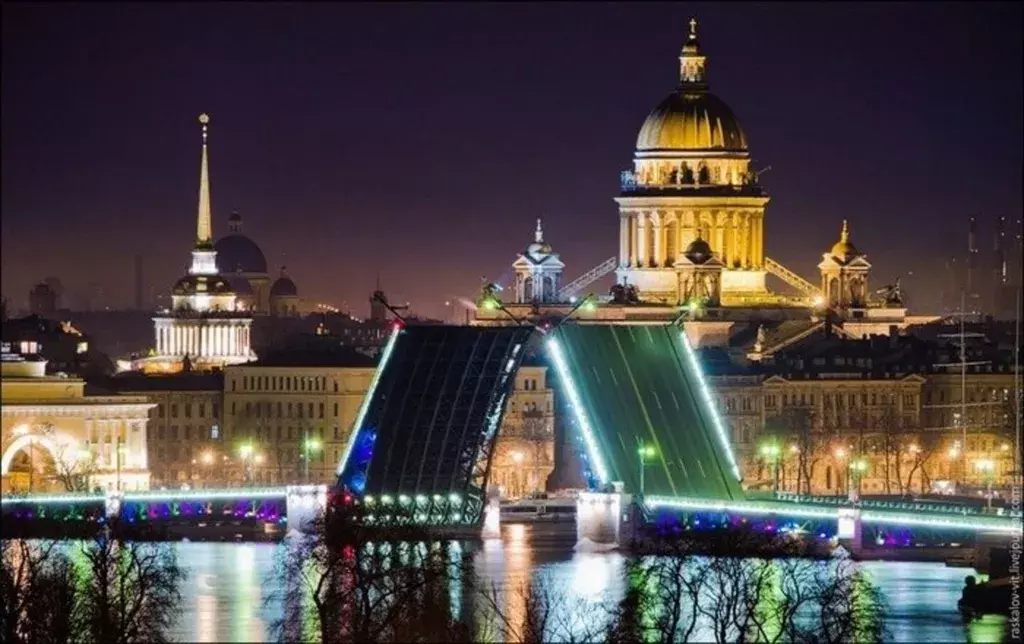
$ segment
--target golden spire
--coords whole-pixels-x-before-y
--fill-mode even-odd
[[[841,243],[849,243],[849,235],[848,222],[844,219],[842,223],[841,237],[840,239]]]
[[[197,236],[196,240],[197,246],[206,246],[212,243],[212,232],[208,162],[207,140],[208,134],[208,124],[211,118],[204,112],[198,119],[202,126],[202,146],[201,169],[197,223]]]
[[[535,233],[535,243],[543,243],[542,219],[538,217]]]
[[[850,241],[849,229],[847,220],[843,220],[840,239],[831,249],[831,255],[845,261],[861,255],[856,247]]]

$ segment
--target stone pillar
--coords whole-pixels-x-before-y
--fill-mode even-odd
[[[656,213],[652,216],[651,223],[653,235],[653,253],[652,262],[654,266],[664,266],[664,228],[660,212]]]
[[[621,545],[623,538],[622,524],[624,516],[628,517],[633,499],[632,495],[617,491],[610,493],[580,493],[577,498],[577,548],[596,544],[604,547]]]
[[[639,246],[638,240],[639,214],[635,213],[630,216],[630,229],[631,233],[630,246],[630,266],[634,267],[638,265]]]
[[[638,213],[637,216],[637,265],[644,268],[647,264],[647,244],[646,221],[647,217],[646,213]]]
[[[730,254],[728,267],[732,267],[742,257],[740,253],[739,224],[739,214],[735,211],[731,211],[729,218],[729,238]]]
[[[629,216],[624,213],[620,215],[620,232],[619,255],[619,267],[626,267],[630,265],[629,240]]]
[[[714,236],[707,241],[712,245],[712,250],[717,253],[722,257],[724,263],[725,251],[725,229],[726,213],[720,210],[713,213],[714,223]]]

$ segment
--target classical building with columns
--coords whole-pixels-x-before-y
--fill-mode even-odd
[[[679,58],[679,81],[677,87],[647,115],[638,136],[632,169],[622,172],[622,191],[618,199],[620,220],[618,280],[635,285],[645,301],[678,304],[684,301],[680,269],[685,249],[697,238],[705,240],[723,265],[721,288],[724,303],[762,302],[768,298],[763,237],[765,209],[769,199],[757,182],[757,175],[751,167],[746,136],[731,108],[709,90],[706,61],[699,44],[694,20]]]
[[[196,236],[189,273],[178,280],[172,288],[172,309],[155,315],[155,347],[153,354],[135,362],[133,368],[152,373],[180,371],[187,368],[202,371],[251,361],[256,358],[251,349],[251,335],[252,315],[238,303],[238,298],[227,277],[220,273],[217,263],[217,251],[213,243],[207,141],[209,117],[204,114],[199,117],[202,128],[202,150]]]
[[[147,456],[147,430],[148,412],[154,406],[145,397],[127,396],[94,396],[85,394],[85,381],[76,378],[46,375],[45,361],[4,351],[0,368],[0,409],[3,415],[0,430],[0,469],[3,493],[26,492],[67,492],[92,490],[96,488],[130,490],[148,489],[150,480]]]

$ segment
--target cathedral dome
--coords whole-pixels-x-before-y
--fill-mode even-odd
[[[701,264],[710,259],[713,255],[712,249],[707,241],[700,237],[696,237],[687,247],[684,254],[690,261],[696,264]]]
[[[856,247],[850,242],[849,235],[848,225],[846,220],[844,220],[840,238],[838,242],[832,246],[830,253],[833,257],[846,261],[862,255]]]
[[[744,132],[732,111],[721,99],[706,91],[693,91],[680,87],[660,103],[647,117],[640,131],[636,145],[637,151],[657,151],[664,150],[681,151],[714,150],[746,152],[748,148]]]
[[[226,273],[267,273],[266,259],[260,247],[253,241],[242,233],[242,216],[235,210],[228,219],[230,233],[217,241],[214,246],[217,253],[217,262],[219,269]]]
[[[637,138],[636,151],[641,152],[666,151],[714,151],[746,152],[748,148],[745,135],[736,117],[727,104],[709,91],[706,74],[706,57],[702,54],[697,35],[697,21],[691,18],[689,32],[680,55],[679,82],[675,90],[649,113]]]
[[[252,296],[254,293],[253,289],[249,281],[244,277],[240,275],[237,275],[228,277],[229,284],[235,293],[240,296]]]
[[[298,294],[297,287],[293,281],[286,275],[284,266],[281,270],[281,275],[272,285],[270,291],[270,297],[296,297]]]

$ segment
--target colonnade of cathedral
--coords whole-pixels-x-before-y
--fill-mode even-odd
[[[177,323],[173,325],[161,325],[157,327],[157,354],[165,356],[187,355],[201,357],[236,356],[248,356],[250,351],[251,330],[247,324],[233,324],[229,322],[220,324],[208,324],[184,325]]]
[[[694,210],[690,209],[653,209],[649,210],[623,210],[620,214],[620,267],[672,267],[680,253],[700,234],[711,246],[726,268],[761,269],[764,261],[763,236],[763,209]]]

